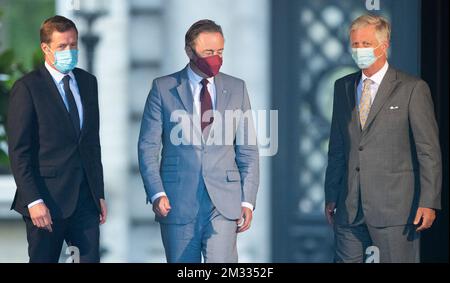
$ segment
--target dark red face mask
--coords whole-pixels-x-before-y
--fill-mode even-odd
[[[223,62],[222,57],[218,56],[220,55],[215,55],[203,58],[198,56],[195,53],[195,57],[196,57],[193,61],[193,62],[198,68],[201,71],[209,77],[212,77],[217,75],[221,67]]]

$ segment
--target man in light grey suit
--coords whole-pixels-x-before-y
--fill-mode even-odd
[[[185,50],[190,60],[186,68],[176,73],[155,79],[146,103],[142,121],[138,147],[139,164],[148,200],[153,204],[156,220],[160,223],[162,239],[168,262],[201,262],[202,254],[205,262],[238,262],[236,245],[237,233],[247,230],[250,226],[259,183],[259,156],[256,142],[238,142],[234,139],[229,143],[222,143],[215,138],[223,132],[222,123],[226,110],[241,110],[243,113],[251,109],[249,99],[244,81],[219,72],[222,62],[222,54],[224,47],[224,39],[221,27],[211,20],[202,20],[193,24],[185,35]],[[231,136],[236,138],[240,132],[246,137],[255,134],[252,120],[242,117],[235,121],[239,126]],[[180,113],[186,113],[188,123],[177,121]],[[161,163],[159,159],[162,144]]]
[[[390,25],[382,16],[364,15],[353,21],[350,30],[352,56],[362,72],[358,72],[339,79],[335,82],[333,112],[325,186],[326,203],[325,212],[330,224],[334,224],[336,250],[335,262],[363,262],[365,254],[369,255],[367,262],[419,262],[419,232],[430,228],[435,218],[435,209],[441,209],[441,180],[442,176],[441,159],[437,124],[435,120],[433,104],[429,88],[423,80],[408,75],[390,67],[387,61],[387,53],[390,37]]]

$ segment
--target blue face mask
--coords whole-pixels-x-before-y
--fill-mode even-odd
[[[78,50],[76,49],[71,49],[69,50],[59,51],[55,51],[54,54],[55,61],[54,63],[54,67],[60,72],[64,74],[66,74],[73,70],[76,66],[78,62]]]
[[[352,48],[352,57],[353,59],[360,69],[366,69],[373,65],[382,55],[378,57],[376,57],[374,52],[381,44],[374,48]]]

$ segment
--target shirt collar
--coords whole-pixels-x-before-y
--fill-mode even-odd
[[[362,82],[364,82],[364,80],[368,78],[378,85],[380,85],[384,77],[387,72],[389,65],[387,61],[386,62],[382,68],[380,70],[370,77],[367,77],[362,71]]]
[[[71,79],[71,80],[75,81],[75,77],[72,71],[67,74],[64,74],[58,71],[52,67],[46,62],[45,61],[45,66],[56,83],[60,84],[63,79],[66,75],[69,75]]]
[[[189,81],[190,81],[192,85],[196,86],[200,84],[203,78],[194,72],[190,66],[190,65],[187,66],[187,70]],[[214,84],[214,77],[209,77],[211,78],[207,78],[210,84]]]

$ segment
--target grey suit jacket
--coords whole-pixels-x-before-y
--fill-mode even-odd
[[[405,74],[390,67],[387,72],[380,86],[372,106],[364,130],[360,128],[356,98],[356,89],[361,77],[361,72],[355,73],[337,80],[335,84],[332,123],[331,129],[325,187],[326,202],[337,202],[335,220],[339,224],[349,224],[353,222],[357,213],[360,197],[366,223],[376,227],[384,227],[409,224],[413,222],[418,207],[441,209],[441,190],[442,168],[437,124],[435,119],[433,103],[428,86],[424,81]]]
[[[156,193],[165,192],[169,199],[172,209],[166,218],[156,218],[156,220],[165,223],[185,224],[195,220],[199,207],[202,179],[212,201],[218,211],[228,219],[239,219],[241,212],[241,202],[248,202],[255,206],[257,192],[259,184],[259,159],[258,146],[254,144],[207,145],[203,139],[199,144],[173,144],[170,137],[172,129],[180,125],[175,122],[171,121],[171,114],[177,110],[184,110],[192,117],[194,110],[194,103],[187,75],[187,67],[181,71],[170,75],[155,79],[146,103],[142,121],[138,147],[139,166],[147,196],[147,201]],[[224,118],[224,111],[238,109],[245,111],[251,108],[249,99],[244,81],[219,72],[215,78],[216,94],[216,109]],[[190,119],[190,125],[194,131],[200,127]],[[254,130],[252,121],[249,129]],[[215,118],[213,124],[220,120]]]

